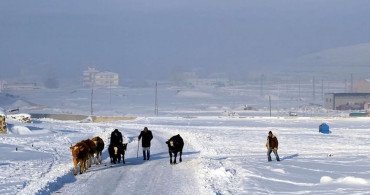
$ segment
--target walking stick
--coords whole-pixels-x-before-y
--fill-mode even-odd
[[[140,141],[138,141],[137,153],[137,157],[138,159],[139,149],[139,145]]]

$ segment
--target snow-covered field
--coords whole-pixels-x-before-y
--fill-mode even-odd
[[[195,99],[188,98],[194,93],[182,93],[179,97],[175,94],[167,101],[162,101],[162,106],[167,105],[165,113],[157,117],[144,114],[152,109],[144,108],[153,101],[143,102],[126,93],[133,103],[124,103],[128,111],[141,110],[135,120],[101,123],[83,123],[79,121],[60,121],[49,119],[33,119],[33,123],[24,123],[8,118],[9,134],[0,134],[0,194],[92,194],[165,194],[367,194],[370,188],[370,160],[368,156],[370,149],[370,118],[323,117],[318,114],[314,117],[267,117],[263,114],[251,116],[240,111],[237,116],[228,116],[223,114],[224,107],[235,108],[242,102],[241,98],[231,98],[231,103],[218,97],[211,98],[208,102],[203,96],[196,95]],[[126,156],[126,165],[118,164],[111,166],[106,149],[103,153],[103,164],[94,165],[85,174],[74,176],[72,172],[73,166],[70,146],[83,139],[100,136],[108,143],[108,137],[115,127],[119,129],[129,140]],[[64,98],[73,96],[74,100],[56,101],[61,96],[48,94],[42,101],[42,94],[27,94],[18,96],[38,105],[47,105],[38,108],[40,112],[45,111],[52,113],[58,109],[76,114],[75,109],[86,114],[88,106],[76,104],[77,96],[65,94]],[[175,134],[180,134],[185,142],[183,162],[176,165],[170,165],[165,141]],[[150,161],[143,161],[140,153],[137,159],[137,136],[146,125],[154,134],[151,151],[152,157]],[[272,131],[279,140],[279,153],[281,161],[277,162],[272,153],[273,161],[267,162],[265,143],[268,131]],[[101,114],[119,115],[114,108],[114,103],[106,109],[102,106],[96,105]],[[317,127],[325,121],[331,128],[332,134],[320,134]],[[139,94],[151,94],[147,91],[134,90]],[[98,103],[107,100],[97,98]],[[177,110],[187,110],[181,114]],[[8,99],[9,105],[15,102]],[[202,108],[208,108],[206,113]]]
[[[142,118],[132,121],[99,124],[68,121],[38,120],[29,125],[15,124],[11,131],[17,130],[18,133],[0,136],[0,145],[2,153],[0,161],[1,182],[0,187],[0,194],[43,194],[54,193],[75,194],[79,193],[88,194],[92,188],[99,194],[118,194],[125,192],[132,194],[251,194],[257,193],[266,194],[308,193],[321,194],[341,193],[346,194],[361,193],[366,194],[370,188],[370,161],[368,155],[370,150],[369,119],[326,119],[333,133],[328,135],[318,133],[317,127],[324,120],[305,118],[290,119],[276,118],[256,118],[202,117],[195,118],[169,117],[153,117],[151,118]],[[101,136],[107,141],[108,136],[114,128],[118,128],[130,141],[126,157],[126,165],[115,165],[111,168],[106,150],[104,154],[104,164],[96,165],[85,174],[75,176],[71,173],[73,166],[69,146],[82,139],[91,138],[97,135]],[[145,125],[153,131],[154,137],[152,152],[152,160],[143,162],[141,158],[136,158],[137,146],[136,137]],[[165,141],[175,134],[180,134],[184,139],[186,144],[184,149],[183,162],[174,166],[170,166]],[[282,161],[267,162],[265,140],[269,129],[275,133],[280,143],[279,153]]]

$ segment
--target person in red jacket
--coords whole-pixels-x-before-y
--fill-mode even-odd
[[[138,138],[139,143],[142,137],[142,141],[143,157],[144,157],[143,160],[149,160],[150,158],[150,151],[151,141],[153,137],[152,133],[146,126],[143,131],[142,130]]]
[[[278,148],[278,139],[273,135],[271,131],[270,130],[268,134],[266,146],[268,150],[267,154],[268,158],[268,161],[272,161],[271,156],[271,152],[274,152],[277,161],[280,161],[280,159],[277,152]]]

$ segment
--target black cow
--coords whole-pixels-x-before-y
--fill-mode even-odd
[[[118,163],[122,162],[121,161],[121,155],[122,157],[123,164],[125,164],[125,152],[127,148],[127,144],[123,144],[117,145],[115,146],[111,144],[108,149],[111,161],[111,163],[112,163],[116,164],[118,159]]]
[[[177,135],[172,137],[165,143],[168,145],[170,158],[170,164],[176,164],[176,161],[177,153],[180,152],[180,156],[179,161],[182,162],[182,152],[184,144],[183,140],[179,134]],[[172,162],[172,152],[174,155],[174,162]]]

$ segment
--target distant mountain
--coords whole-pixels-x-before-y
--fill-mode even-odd
[[[357,80],[363,78],[370,78],[370,43],[364,43],[355,45],[330,49],[315,53],[310,54],[295,58],[287,60],[283,62],[279,63],[279,65],[284,72],[291,72],[305,74],[310,74],[313,76],[319,76],[333,78],[349,78],[351,73],[353,73],[354,79]]]
[[[4,109],[8,107],[10,105],[14,103],[21,98],[18,96],[6,93],[4,93],[0,92],[0,107],[4,108]]]
[[[4,108],[6,113],[7,112],[14,109],[19,109],[21,112],[30,110],[35,109],[40,109],[45,108],[45,106],[36,104],[26,100],[16,95],[13,95],[8,93],[4,93],[0,92],[0,106],[3,110]]]

